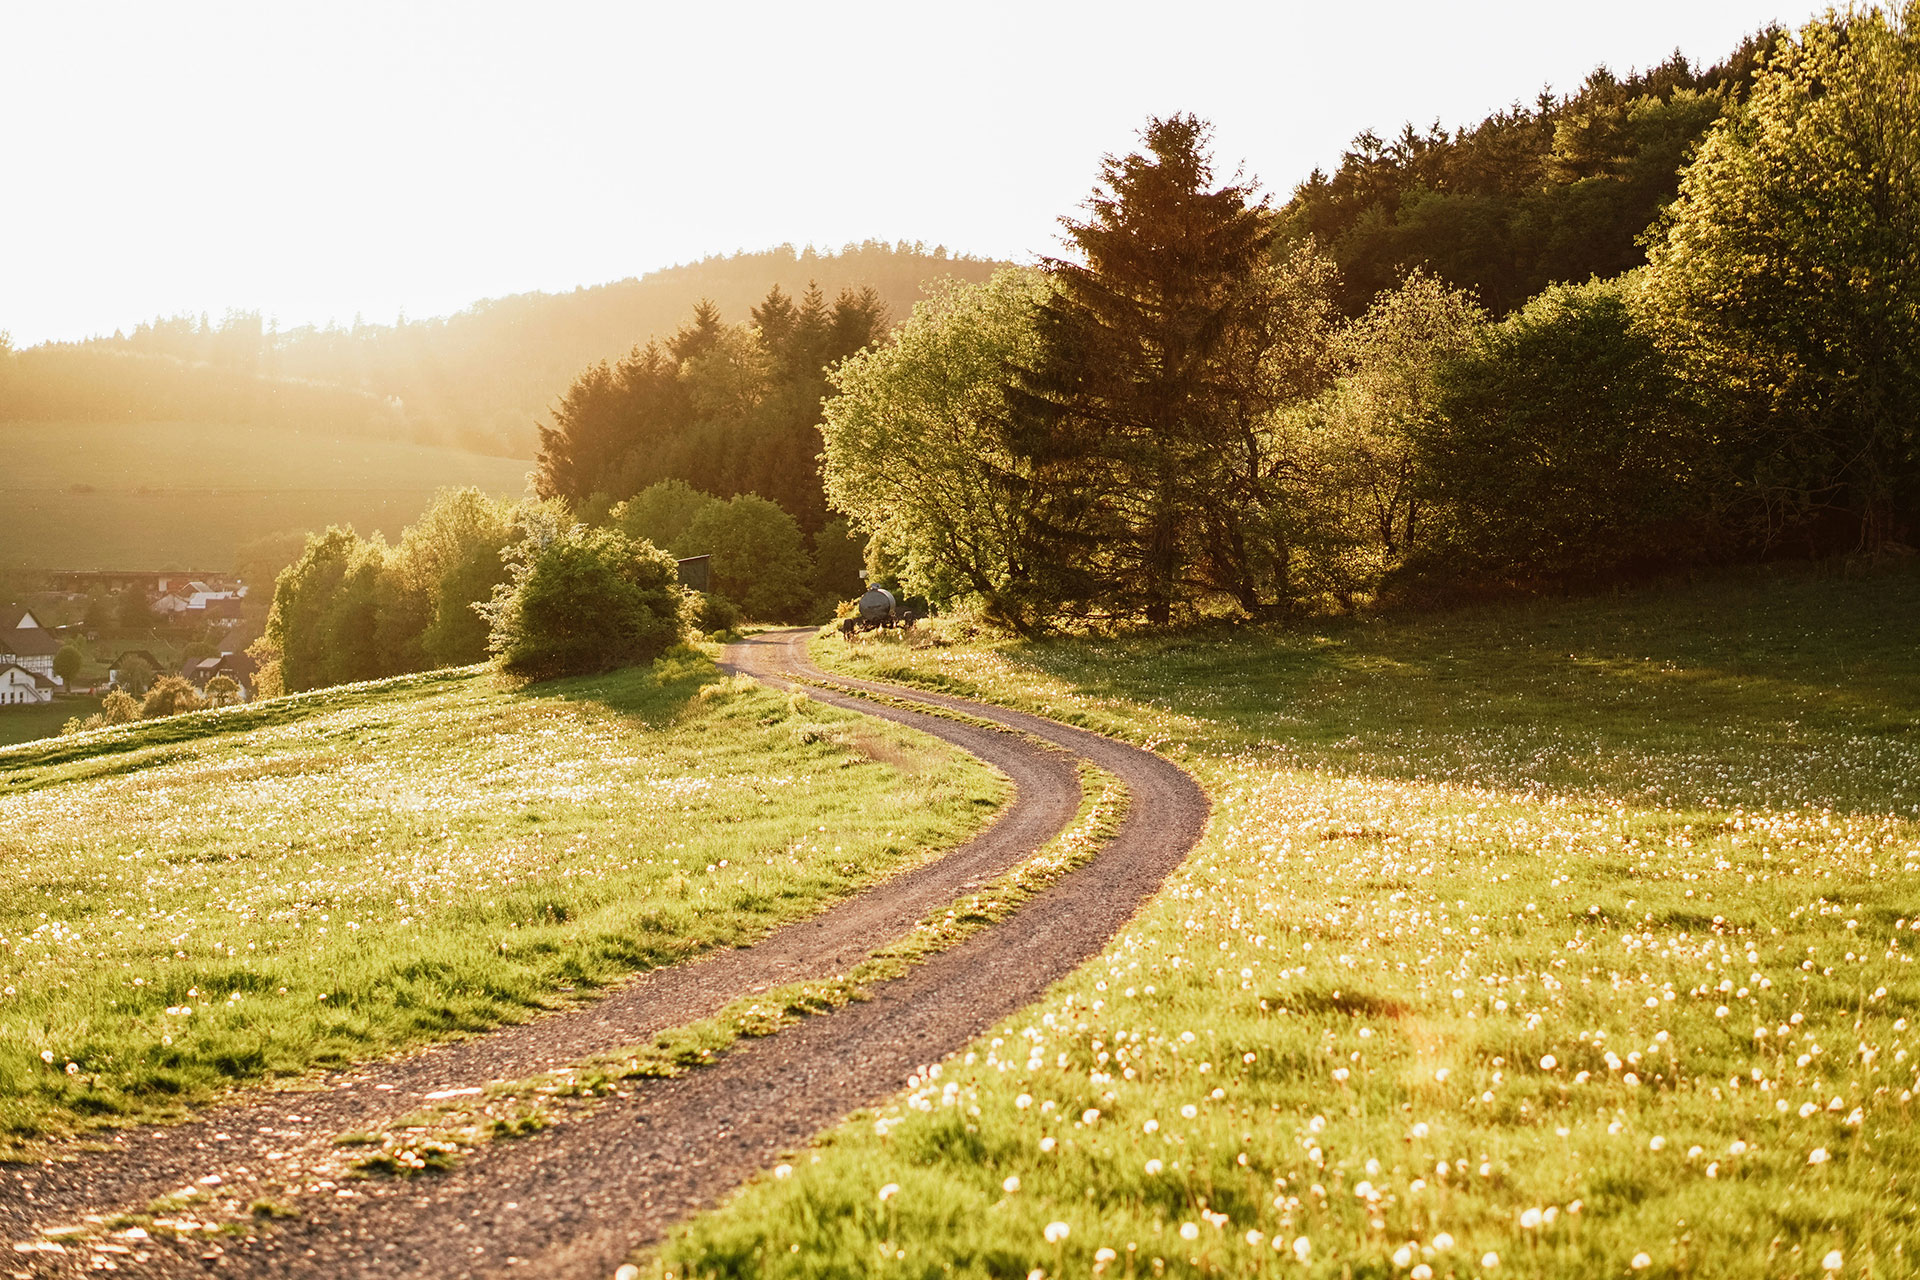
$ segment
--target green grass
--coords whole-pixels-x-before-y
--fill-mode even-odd
[[[0,750],[0,1140],[12,1141],[166,1111],[234,1084],[305,1072],[515,1020],[635,971],[748,939],[957,841],[997,804],[1003,784],[981,765],[912,733],[719,674],[706,657],[681,649],[651,669],[519,689],[478,668],[354,686]]]
[[[83,719],[99,710],[101,700],[92,698],[60,698],[46,704],[30,704],[0,707],[0,747],[57,736],[67,719],[77,716]]]
[[[474,485],[493,494],[518,495],[524,490],[528,462],[476,455],[459,449],[356,436],[321,435],[220,424],[145,423],[139,424],[3,423],[0,434],[12,463],[0,495],[0,567],[227,569],[237,546],[268,533],[350,523],[364,535],[380,529],[391,538],[419,514],[440,487]]]
[[[896,1275],[1793,1276],[1913,1274],[1919,1241],[1914,948],[1920,945],[1920,575],[1908,570],[1859,579],[1757,573],[1607,599],[1542,602],[1417,619],[1155,639],[930,647],[818,644],[838,669],[972,691],[1158,744],[1194,771],[1216,804],[1207,839],[1154,903],[1098,959],[1027,1010],[678,1234],[648,1265],[674,1275]]]

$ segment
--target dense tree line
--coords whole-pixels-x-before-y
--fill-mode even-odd
[[[1550,284],[1502,316],[1439,271],[1411,268],[1349,320],[1340,267],[1242,184],[1213,185],[1201,122],[1185,116],[1150,122],[1140,153],[1108,158],[1084,220],[1067,224],[1077,256],[945,291],[918,307],[893,340],[840,366],[824,425],[827,493],[873,540],[869,562],[907,587],[1030,630],[1078,619],[1166,621],[1220,614],[1251,616],[1469,589],[1591,582],[1704,559],[1877,547],[1920,530],[1920,101],[1920,3],[1819,21],[1772,46],[1743,99],[1729,98],[1646,241],[1646,266],[1573,284]]]
[[[821,446],[818,423],[829,368],[876,341],[887,329],[886,309],[874,289],[845,290],[830,305],[818,286],[810,286],[796,302],[776,286],[751,312],[752,324],[726,324],[715,305],[705,301],[671,338],[637,347],[620,361],[594,364],[573,381],[543,428],[534,484],[542,496],[603,507],[670,478],[719,497],[755,494],[781,507],[811,534],[829,519],[816,462]]]
[[[1677,53],[1665,64],[1621,79],[1603,67],[1593,72],[1579,91],[1561,99],[1544,93],[1533,106],[1517,104],[1452,133],[1436,124],[1423,133],[1408,124],[1396,138],[1361,133],[1331,174],[1317,171],[1297,188],[1283,211],[1289,237],[1316,241],[1340,270],[1335,300],[1346,314],[1355,315],[1412,269],[1422,269],[1455,286],[1471,290],[1497,315],[1515,309],[1549,284],[1616,275],[1645,262],[1640,236],[1677,192],[1678,174],[1710,127],[1745,98],[1754,75],[1782,35],[1771,29],[1748,39],[1726,62],[1699,70]]]
[[[473,489],[446,491],[390,546],[383,537],[361,538],[348,528],[335,527],[310,537],[301,556],[278,576],[264,636],[251,651],[261,663],[260,684],[266,692],[292,692],[444,666],[480,662],[488,656],[488,630],[473,604],[487,600],[509,574],[501,553],[521,537],[532,514],[525,505],[492,499]]]
[[[498,500],[471,489],[443,491],[394,544],[338,526],[311,536],[275,581],[265,633],[251,651],[260,662],[263,691],[292,692],[498,658],[508,669],[538,678],[645,660],[658,651],[662,628],[724,631],[740,620],[802,622],[829,617],[838,603],[860,590],[861,549],[843,519],[830,521],[815,538],[816,556],[792,515],[753,494],[721,499],[674,480],[655,484],[588,524],[567,504],[554,499]],[[710,581],[704,593],[683,592],[678,585],[675,557],[709,556]]]

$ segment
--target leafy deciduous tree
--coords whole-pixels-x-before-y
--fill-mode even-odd
[[[1815,21],[1777,49],[1744,107],[1722,121],[1704,143],[1651,247],[1645,290],[1666,341],[1703,380],[1723,391],[1742,428],[1728,442],[1770,532],[1795,519],[1837,514],[1849,540],[1872,545],[1920,525],[1920,282],[1920,2],[1870,10]]]
[[[71,684],[84,666],[85,656],[78,647],[72,644],[61,646],[53,661],[53,674],[67,684]]]
[[[887,547],[906,590],[945,604],[971,596],[996,620],[1027,628],[1021,525],[1024,504],[1009,482],[1016,464],[1010,441],[1009,379],[1015,366],[1039,361],[1033,314],[1049,290],[1044,273],[1010,268],[977,286],[951,282],[935,288],[888,343],[849,358],[832,375],[837,394],[826,405],[824,479],[829,500]]]
[[[705,507],[696,515],[673,549],[680,556],[709,555],[710,591],[736,603],[750,619],[769,621],[803,621],[812,606],[812,566],[799,525],[792,516],[771,502],[750,493]]]
[[[1441,367],[1435,413],[1410,423],[1421,458],[1422,496],[1429,509],[1421,550],[1471,574],[1583,576],[1638,562],[1668,562],[1702,546],[1704,455],[1697,426],[1697,410],[1646,326],[1636,319],[1620,281],[1551,288],[1514,315],[1482,330],[1468,349]]]
[[[577,525],[562,528],[551,512],[537,512],[524,537],[509,550],[511,581],[499,587],[487,610],[491,646],[505,670],[538,679],[596,672],[651,661],[682,637],[687,601],[672,557],[652,546],[632,540],[618,530]]]
[[[141,719],[156,719],[200,709],[204,704],[198,690],[184,676],[170,675],[158,679],[145,695],[140,707]]]

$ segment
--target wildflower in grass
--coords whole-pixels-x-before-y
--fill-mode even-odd
[[[783,1163],[775,1166],[773,1174],[776,1179],[785,1179],[791,1176],[793,1171],[791,1165]]]
[[[1111,1262],[1117,1259],[1117,1254],[1112,1248],[1103,1246],[1095,1252],[1095,1263],[1103,1265]]]
[[[1021,1187],[1021,1179],[1016,1175],[1010,1175],[1003,1182],[1003,1191],[1008,1194],[1012,1194],[1018,1192]]]
[[[1827,1149],[1823,1147],[1816,1147],[1809,1155],[1807,1161],[1808,1165],[1817,1165],[1825,1163],[1830,1159]]]
[[[1423,1262],[1415,1265],[1410,1273],[1411,1280],[1432,1280],[1433,1274],[1432,1267]]]
[[[1162,1172],[1164,1168],[1163,1161],[1158,1158],[1151,1158],[1145,1162],[1144,1171],[1151,1176],[1156,1176]]]
[[[1841,1269],[1844,1263],[1842,1251],[1835,1249],[1826,1254],[1822,1261],[1822,1268],[1827,1271],[1837,1271]]]
[[[1523,1230],[1536,1230],[1542,1225],[1543,1217],[1542,1211],[1536,1207],[1530,1207],[1520,1213],[1519,1224]]]
[[[1481,1266],[1485,1269],[1491,1270],[1499,1267],[1500,1259],[1498,1253],[1493,1251],[1489,1251],[1481,1257]]]
[[[1643,1270],[1651,1266],[1652,1262],[1650,1255],[1644,1252],[1639,1252],[1634,1255],[1630,1262],[1631,1268],[1635,1270]]]
[[[1190,1222],[1183,1222],[1179,1229],[1179,1234],[1183,1240],[1191,1241],[1197,1239],[1199,1235],[1199,1229],[1196,1223]]]
[[[1070,1225],[1063,1221],[1055,1221],[1048,1224],[1044,1230],[1044,1236],[1048,1243],[1058,1243],[1066,1239],[1070,1233]]]
[[[879,1188],[877,1198],[884,1203],[890,1200],[899,1193],[901,1187],[896,1183],[888,1183]]]
[[[1413,1251],[1408,1245],[1402,1245],[1392,1254],[1392,1260],[1396,1268],[1407,1268],[1412,1263]]]
[[[1300,1236],[1293,1241],[1292,1250],[1297,1259],[1303,1263],[1307,1261],[1313,1251],[1310,1239],[1305,1236]]]
[[[1438,1252],[1445,1252],[1451,1249],[1455,1242],[1450,1233],[1443,1231],[1438,1233],[1432,1238],[1431,1245]]]

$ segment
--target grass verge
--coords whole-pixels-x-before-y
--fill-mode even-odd
[[[837,670],[981,694],[1164,746],[1200,778],[1217,806],[1206,841],[1164,892],[1094,963],[898,1096],[679,1232],[646,1266],[671,1276],[932,1275],[1792,1276],[1912,1274],[1920,1236],[1913,965],[1920,911],[1919,574],[1898,571],[1863,580],[1762,573],[1602,600],[1543,602],[1395,622],[1142,640],[918,649],[816,646]]]

